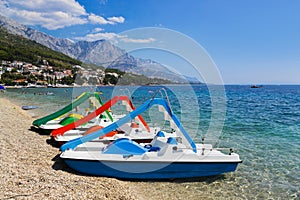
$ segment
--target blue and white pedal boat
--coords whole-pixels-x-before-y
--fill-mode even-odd
[[[155,98],[147,101],[141,106],[116,122],[100,130],[80,138],[69,141],[61,147],[62,153],[60,156],[66,163],[70,167],[77,171],[85,174],[118,178],[125,179],[163,179],[186,178],[217,175],[235,171],[238,165],[241,161],[238,154],[231,151],[226,154],[208,144],[195,144],[191,137],[187,133],[174,114],[167,103],[162,99]],[[127,138],[121,138],[114,141],[108,145],[102,142],[97,142],[93,140],[115,129],[123,124],[128,122],[139,114],[140,114],[154,105],[159,105],[159,111],[164,110],[165,118],[170,121],[170,125],[175,131],[171,133],[166,133],[162,131],[158,131],[150,144],[139,144]]]

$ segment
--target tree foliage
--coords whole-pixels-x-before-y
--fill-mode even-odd
[[[117,69],[110,68],[106,68],[105,71],[105,73],[115,73],[119,75],[120,76],[124,75],[126,73]]]
[[[116,85],[118,82],[118,78],[113,75],[107,74],[106,74],[104,78],[103,83],[105,85]]]
[[[156,78],[149,78],[143,75],[134,74],[130,73],[125,73],[118,81],[118,85],[148,85],[165,84],[170,84],[171,82],[172,81]]]
[[[61,79],[61,84],[63,84],[70,85],[74,83],[74,79],[69,75],[70,76],[66,76]]]

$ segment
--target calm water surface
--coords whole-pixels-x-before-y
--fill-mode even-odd
[[[221,134],[217,134],[216,146],[237,148],[237,152],[243,161],[239,166],[236,172],[214,177],[202,178],[194,180],[181,180],[161,182],[148,181],[144,182],[132,182],[140,191],[141,195],[148,199],[162,198],[167,199],[199,199],[203,198],[214,199],[300,199],[300,95],[300,86],[266,86],[256,89],[252,89],[248,86],[225,86],[226,108],[224,117],[221,116],[224,110],[220,110],[220,117],[217,122],[224,125]],[[0,95],[6,97],[18,105],[35,105],[40,107],[36,110],[28,111],[32,116],[42,116],[50,113],[68,104],[83,91],[103,91],[102,97],[103,101],[107,101],[114,95],[124,94],[129,89],[133,97],[134,104],[139,105],[153,96],[159,87],[148,86],[146,87],[119,87],[79,88],[7,89],[6,93]],[[198,143],[206,136],[208,131],[215,130],[210,125],[212,117],[213,104],[211,100],[211,94],[205,86],[166,86],[173,111],[177,114],[186,129]],[[159,116],[155,110],[155,107],[143,115],[149,123],[158,124],[163,127],[167,125],[162,120],[158,120]],[[45,95],[46,92],[54,92],[53,96]]]

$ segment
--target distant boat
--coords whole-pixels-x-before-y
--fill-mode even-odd
[[[264,86],[261,85],[251,85],[250,88],[260,88]]]
[[[46,86],[42,85],[41,85],[29,83],[26,87],[29,88],[43,88]]]
[[[48,84],[47,87],[50,88],[57,88],[57,86],[56,85]]]
[[[32,84],[30,83],[25,87],[30,88],[36,88],[38,86],[36,84]]]
[[[53,96],[55,94],[52,92],[46,92],[45,94],[49,96]]]
[[[30,110],[38,108],[38,106],[22,106],[22,109],[25,110]]]

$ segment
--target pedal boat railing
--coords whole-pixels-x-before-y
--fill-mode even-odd
[[[78,106],[83,103],[91,97],[94,96],[99,102],[101,106],[103,103],[101,99],[99,94],[102,94],[98,92],[89,93],[91,92],[85,92],[78,96],[75,101],[71,103],[57,111],[46,116],[38,119],[32,122],[34,123],[31,123],[35,126],[39,127],[42,125],[47,123],[47,122],[59,117],[60,117],[66,114],[77,107]],[[111,118],[110,114],[108,113],[109,118]]]
[[[116,96],[104,104],[99,108],[85,117],[74,122],[65,126],[52,131],[50,135],[54,137],[58,135],[63,135],[64,133],[77,127],[85,123],[86,123],[109,109],[118,102],[123,101],[121,102],[125,102],[128,104],[126,106],[127,110],[135,110],[135,108],[128,96]],[[147,131],[150,132],[150,129],[148,125],[141,115],[137,115],[138,118],[141,122]]]
[[[171,126],[175,126],[179,130],[177,134],[180,134],[183,143],[188,146],[196,153],[197,153],[197,149],[196,145],[193,140],[190,136],[186,131],[176,116],[172,111],[169,105],[164,99],[158,98],[153,98],[148,100],[139,107],[117,121],[101,129],[89,134],[79,138],[72,140],[69,141],[60,148],[62,152],[63,151],[74,149],[79,145],[83,143],[91,141],[104,135],[116,129],[124,124],[129,122],[136,117],[153,106],[158,105],[161,112],[163,107],[165,116],[167,114],[170,121]],[[110,105],[108,105],[104,104],[105,108]],[[111,102],[106,102],[109,103]]]

